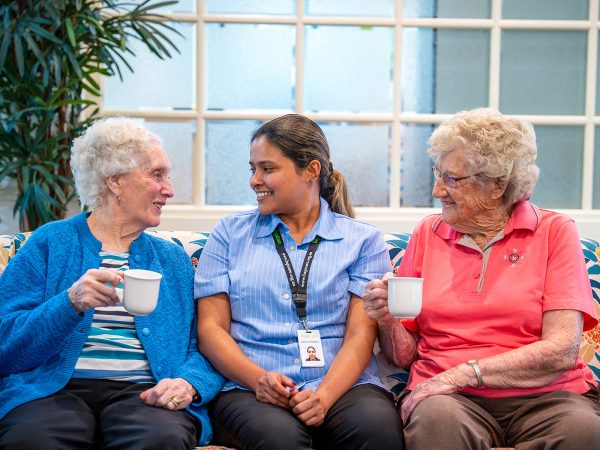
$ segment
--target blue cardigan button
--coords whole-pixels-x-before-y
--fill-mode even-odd
[[[142,332],[143,336],[149,336],[150,334],[150,329],[146,327],[142,329]]]
[[[140,255],[136,255],[134,258],[134,260],[137,264],[138,263],[141,261],[141,257]]]

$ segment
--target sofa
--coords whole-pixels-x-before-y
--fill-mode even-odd
[[[198,260],[209,234],[204,232],[174,231],[147,231],[163,239],[169,240],[183,247],[189,256],[194,267],[197,267]],[[596,311],[600,317],[600,242],[591,239],[581,238],[582,254],[585,261],[595,302]],[[592,330],[584,332],[581,341],[580,354],[592,370],[597,381],[600,381],[600,325]],[[398,394],[404,389],[408,376],[406,372],[391,365],[383,355],[375,348],[380,365],[380,375],[383,382],[393,393]],[[4,268],[26,242],[31,233],[21,233],[13,236],[5,235],[0,236],[0,276]],[[390,270],[396,268],[400,263],[410,237],[409,233],[384,234],[390,258]]]

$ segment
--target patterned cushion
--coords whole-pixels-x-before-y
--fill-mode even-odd
[[[147,231],[149,233],[171,241],[183,247],[190,257],[192,263],[196,269],[198,259],[210,233],[200,232],[173,231]],[[600,317],[600,244],[596,241],[589,239],[582,239],[581,243],[595,302],[595,307]],[[585,362],[591,367],[596,379],[600,381],[600,324],[592,330],[583,333],[580,352]],[[395,393],[399,393],[405,386],[408,376],[406,372],[393,366],[377,348],[376,353],[380,364],[382,381]],[[22,233],[14,236],[0,235],[0,274],[11,259],[32,233]],[[391,262],[390,270],[394,272],[400,263],[410,237],[410,233],[385,234],[384,235]]]

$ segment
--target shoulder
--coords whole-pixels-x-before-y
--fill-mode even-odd
[[[24,248],[52,240],[57,244],[64,243],[65,245],[74,239],[80,231],[81,227],[81,223],[85,221],[85,215],[83,213],[70,218],[54,221],[43,225],[34,231],[31,236],[27,241],[28,246],[24,246]]]
[[[329,211],[329,213],[333,218],[335,225],[343,234],[362,235],[370,236],[377,235],[382,235],[380,230],[372,224],[349,217],[335,212]]]

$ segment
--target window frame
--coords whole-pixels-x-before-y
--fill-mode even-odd
[[[405,124],[438,124],[450,114],[424,114],[401,112],[401,94],[402,37],[404,28],[484,29],[490,31],[490,48],[488,106],[499,109],[500,91],[500,64],[502,30],[550,30],[587,32],[587,59],[584,115],[518,115],[534,125],[571,126],[582,126],[584,130],[582,189],[581,208],[561,210],[575,219],[582,236],[596,236],[600,227],[600,210],[592,208],[595,132],[600,125],[600,116],[596,115],[597,66],[598,62],[599,0],[589,0],[588,20],[541,20],[501,19],[502,0],[491,0],[491,17],[486,19],[403,18],[403,0],[395,0],[395,16],[387,18],[375,17],[345,17],[304,15],[305,0],[296,0],[296,15],[277,16],[228,14],[206,14],[203,0],[196,0],[196,13],[164,14],[170,20],[196,24],[196,109],[187,111],[105,109],[100,98],[100,111],[102,115],[122,115],[155,120],[196,120],[196,135],[194,139],[192,155],[192,204],[169,204],[163,209],[161,229],[193,230],[211,230],[221,217],[234,212],[254,208],[250,206],[214,206],[205,204],[205,132],[206,120],[254,120],[265,121],[290,112],[301,113],[316,121],[363,123],[375,122],[391,124],[389,205],[385,207],[356,207],[357,218],[372,223],[385,232],[410,232],[418,221],[427,215],[439,212],[439,208],[413,207],[400,207],[401,126]],[[285,24],[295,26],[295,80],[295,110],[230,110],[218,111],[205,109],[204,48],[206,23]],[[393,110],[389,113],[317,113],[304,111],[303,96],[305,37],[304,28],[309,25],[386,26],[394,29],[393,87]]]

